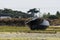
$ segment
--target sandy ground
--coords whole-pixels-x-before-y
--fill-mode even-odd
[[[0,32],[0,38],[17,38],[26,37],[24,38],[28,37],[33,38],[37,37],[44,38],[49,38],[47,37],[51,38],[50,37],[56,38],[60,38],[60,33],[54,34],[48,34],[42,33],[44,34],[38,33],[25,33],[13,32],[9,33],[11,32]]]

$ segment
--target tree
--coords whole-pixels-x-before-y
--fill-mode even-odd
[[[3,13],[10,13],[14,10],[11,9],[4,8]]]
[[[47,16],[49,17],[50,16],[50,12],[48,12]]]
[[[57,10],[56,15],[59,19],[60,17],[60,12],[58,11]]]
[[[43,18],[47,18],[47,14],[45,12],[43,15]]]

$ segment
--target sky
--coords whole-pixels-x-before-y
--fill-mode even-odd
[[[7,8],[15,10],[24,11],[22,12],[27,12],[29,9],[36,8],[38,9],[39,8],[41,13],[44,14],[42,13],[46,13],[50,12],[51,14],[55,14],[57,12],[55,11],[60,11],[60,0],[0,0],[0,9]]]

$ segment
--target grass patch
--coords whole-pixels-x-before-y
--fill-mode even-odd
[[[28,31],[31,30],[27,27],[23,27],[15,26],[0,26],[0,32],[21,32]]]
[[[26,27],[21,26],[23,27],[17,26],[0,26],[0,32],[21,32],[34,33],[51,33],[60,32],[60,27],[50,27],[45,30],[30,30],[30,28],[26,26]]]
[[[55,38],[53,37],[43,38],[39,37],[33,38],[29,38],[23,37],[25,38],[4,38],[6,39],[0,38],[0,40],[60,40],[60,38],[56,38],[55,36]]]

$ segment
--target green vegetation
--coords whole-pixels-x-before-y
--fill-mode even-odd
[[[0,32],[22,32],[26,31],[24,32],[29,31],[29,28],[27,27],[20,26],[22,27],[16,26],[0,26]]]
[[[51,15],[49,11],[47,15],[46,13],[43,14],[43,18],[45,18],[46,20],[46,18],[50,19],[54,20],[52,19],[56,19],[60,18],[60,12],[58,11],[54,14],[56,15]]]
[[[4,38],[0,38],[0,40],[60,40],[60,38],[55,38],[57,37],[52,38],[54,37],[42,38],[38,37],[34,38],[27,38],[23,37],[25,38],[9,38],[11,39],[7,38],[3,39]]]
[[[20,11],[10,9],[4,8],[5,9],[0,9],[0,16],[9,16],[13,18],[20,18],[18,17],[23,18],[35,17],[34,16],[34,14],[40,11],[36,10],[36,8],[31,9],[27,11],[27,13]],[[31,12],[31,14],[28,13]]]
[[[5,9],[0,9],[0,16],[3,16],[1,15],[5,16],[9,16],[13,18],[18,18],[19,17],[23,18],[29,16],[29,15],[24,12],[15,10],[4,8]]]
[[[60,27],[50,27],[45,30],[30,30],[30,28],[29,27],[25,27],[13,26],[0,26],[0,32],[19,32],[32,33],[53,33],[60,32]]]

